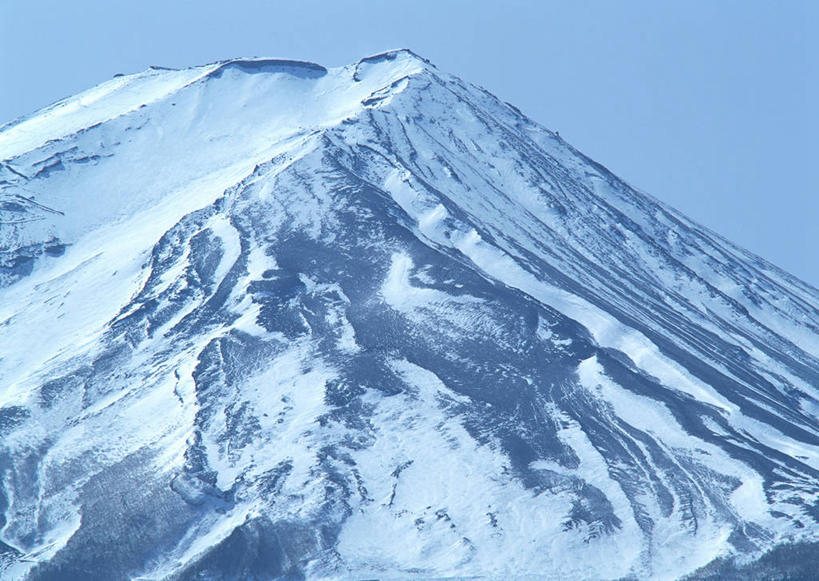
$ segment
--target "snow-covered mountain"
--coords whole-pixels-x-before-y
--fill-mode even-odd
[[[0,129],[0,570],[3,579],[399,579],[453,577],[556,579],[674,578],[737,570],[775,547],[816,547],[819,533],[819,291],[642,194],[497,98],[402,49],[333,69],[291,60],[233,60],[185,70],[158,69],[116,78]]]

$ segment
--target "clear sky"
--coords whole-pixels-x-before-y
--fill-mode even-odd
[[[443,69],[483,86],[549,128],[635,186],[680,209],[689,216],[819,287],[819,113],[819,2],[811,1],[570,1],[350,0],[233,1],[0,0],[0,124],[107,79],[117,72],[137,72],[151,65],[182,67],[237,56],[271,56],[309,60],[333,67],[389,48],[410,47]]]

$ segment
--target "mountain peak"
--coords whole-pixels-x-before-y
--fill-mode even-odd
[[[426,70],[435,69],[431,62],[406,48],[387,51],[363,58],[353,65],[353,79],[361,82],[366,70],[371,69],[381,71],[385,68],[394,71],[392,75],[393,81],[398,80],[403,76],[420,73]]]
[[[305,61],[265,58],[257,58],[249,59],[237,58],[221,62],[209,75],[213,77],[219,77],[226,69],[234,69],[251,74],[275,74],[279,73],[308,78],[316,78],[327,74],[327,69],[319,64]]]
[[[155,69],[114,79],[0,130],[0,577],[38,581],[57,578],[150,579],[534,577],[597,579],[683,577],[716,560],[735,569],[767,552],[815,554],[819,541],[819,293],[623,182],[484,90],[433,69],[427,61],[402,48],[336,68],[282,59],[232,59],[179,71]]]
[[[371,55],[363,58],[358,61],[358,64],[369,62],[376,62],[391,61],[402,58],[415,60],[427,66],[434,67],[434,65],[427,59],[419,55],[410,49],[406,48],[398,48]]]

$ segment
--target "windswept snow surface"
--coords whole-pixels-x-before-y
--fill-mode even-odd
[[[112,80],[0,129],[0,577],[10,579],[536,578],[561,579],[680,578],[722,556],[746,562],[781,544],[819,541],[819,292],[627,185],[509,105],[402,49],[334,69],[297,61],[236,59],[181,71],[156,69]]]

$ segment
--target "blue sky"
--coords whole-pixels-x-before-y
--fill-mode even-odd
[[[437,66],[483,86],[512,103],[635,186],[672,205],[707,226],[819,287],[819,195],[816,172],[819,167],[819,37],[819,2],[786,1],[592,2],[418,0],[414,2],[311,0],[284,2],[237,0],[230,2],[141,0],[137,2],[29,0],[0,0],[0,124],[121,73],[136,72],[152,64],[180,67],[236,56],[274,56],[311,60],[333,67],[388,48],[409,47],[433,61]]]

